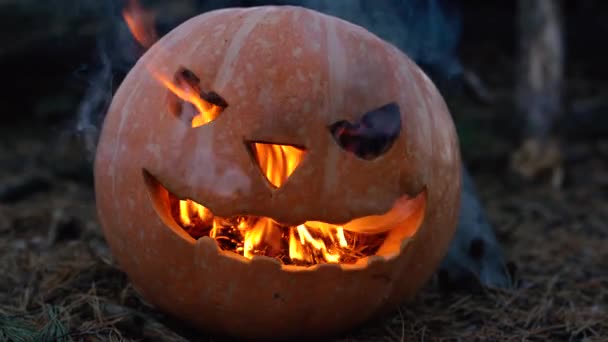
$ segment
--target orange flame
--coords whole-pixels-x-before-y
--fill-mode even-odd
[[[181,100],[191,104],[195,107],[196,113],[191,118],[187,118],[192,127],[199,127],[215,119],[221,112],[222,108],[208,102],[201,98],[200,89],[196,89],[186,84],[181,85],[171,81],[159,73],[151,69],[151,72],[155,78]],[[159,38],[154,26],[155,15],[141,6],[137,0],[128,0],[128,4],[122,12],[125,21],[132,35],[143,47],[147,48],[154,44]]]
[[[163,85],[180,99],[193,105],[197,112],[191,119],[191,127],[198,127],[210,122],[216,118],[220,114],[223,109],[220,107],[212,104],[202,99],[198,90],[188,86],[180,86],[170,81],[164,76],[159,73],[152,71],[152,75]]]
[[[175,218],[182,227],[201,225],[212,226],[208,236],[216,238],[222,231],[236,228],[240,232],[243,243],[238,252],[246,257],[251,258],[264,248],[279,252],[284,234],[289,234],[288,241],[288,253],[290,259],[314,264],[318,260],[330,263],[338,263],[341,259],[340,251],[345,252],[350,247],[345,237],[343,227],[314,221],[309,221],[295,227],[286,227],[268,218],[262,217],[251,220],[246,217],[239,217],[232,221],[217,217],[208,209],[202,205],[190,200],[179,200],[178,212]],[[280,187],[297,167],[303,158],[304,150],[293,146],[257,143],[253,145],[261,170],[273,185]]]
[[[366,255],[371,255],[380,245],[385,233],[397,227],[408,228],[411,232],[410,236],[416,231],[418,224],[401,225],[413,214],[424,211],[424,197],[412,199],[405,196],[395,203],[392,210],[383,215],[374,215],[355,219],[342,225],[331,224],[318,221],[308,221],[296,226],[283,225],[270,218],[253,216],[240,216],[229,218],[216,217],[208,208],[191,200],[180,200],[173,197],[172,214],[177,223],[196,238],[206,235],[216,240],[220,246],[248,258],[258,255],[273,256],[284,262],[295,264],[308,264],[353,262]],[[305,151],[296,147],[270,144],[253,143],[254,151],[263,173],[274,186],[281,186],[302,160]]]
[[[309,263],[315,263],[319,260],[329,263],[337,263],[341,261],[341,255],[340,251],[345,252],[349,247],[345,237],[343,227],[334,225],[316,222],[310,222],[314,228],[309,225],[309,221],[296,227],[285,227],[269,218],[261,217],[254,221],[248,221],[246,217],[240,217],[236,219],[237,223],[228,221],[222,218],[215,216],[205,207],[191,200],[179,200],[179,213],[175,217],[179,224],[184,227],[207,224],[212,227],[209,233],[210,237],[215,238],[225,230],[236,228],[242,236],[243,246],[238,249],[239,253],[247,258],[251,258],[259,253],[262,248],[268,248],[277,252],[281,249],[281,240],[285,231],[289,233],[288,244],[289,258],[293,261],[301,261]]]
[[[293,146],[273,144],[255,143],[252,145],[260,168],[270,183],[277,188],[281,187],[287,179],[295,170],[302,160],[304,156],[304,150]]]
[[[250,259],[255,255],[279,255],[282,250],[286,250],[286,257],[292,262],[301,262],[310,264],[343,262],[346,255],[355,249],[353,236],[348,240],[343,226],[314,221],[309,221],[297,226],[285,226],[269,218],[261,217],[240,216],[228,219],[216,216],[206,207],[189,199],[181,200],[174,198],[177,202],[173,214],[175,221],[193,236],[199,237],[205,235],[217,240],[229,240],[237,246],[232,250]],[[305,151],[295,146],[260,143],[253,143],[252,148],[262,173],[273,186],[278,188],[283,185],[303,160]],[[178,78],[173,81],[155,70],[150,70],[153,77],[178,98],[191,105],[196,112],[189,118],[191,127],[198,127],[210,122],[219,116],[223,108],[204,99],[198,86]],[[122,13],[126,23],[135,39],[145,48],[152,46],[159,38],[154,26],[154,13],[146,10],[135,0],[128,0],[128,4]],[[375,227],[370,226],[368,220],[364,219],[347,223],[362,231],[372,232]],[[385,218],[383,227],[389,227],[403,216],[393,215]],[[184,117],[184,106],[180,115]]]
[[[144,9],[138,2],[137,0],[129,0],[127,7],[121,12],[130,31],[139,44],[145,48],[148,48],[158,40],[158,36],[154,27],[154,23],[155,17],[153,13]]]

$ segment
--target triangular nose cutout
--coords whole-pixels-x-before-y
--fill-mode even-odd
[[[253,154],[254,158],[262,173],[270,184],[276,188],[280,188],[291,175],[299,165],[303,159],[306,152],[304,149],[289,145],[284,145],[276,144],[251,142],[250,147]]]

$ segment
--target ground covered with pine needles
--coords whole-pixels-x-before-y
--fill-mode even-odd
[[[443,292],[432,281],[414,300],[387,317],[380,317],[337,339],[347,341],[437,340],[459,338],[463,340],[558,340],[605,341],[608,336],[608,141],[570,143],[566,150],[577,158],[565,166],[567,178],[561,189],[554,189],[547,181],[525,182],[510,177],[505,166],[510,151],[506,143],[484,154],[472,157],[473,173],[489,215],[508,258],[515,266],[515,287],[510,289],[471,288],[467,291]],[[106,340],[208,341],[213,338],[196,332],[146,305],[133,290],[124,274],[115,267],[96,220],[91,175],[86,173],[86,162],[74,149],[75,143],[58,132],[36,132],[27,137],[12,130],[0,144],[0,157],[3,201],[0,205],[0,305],[0,340],[31,341]]]
[[[514,287],[509,289],[492,289],[475,286],[463,291],[441,292],[434,279],[411,303],[404,303],[399,310],[386,317],[378,317],[361,327],[334,339],[340,341],[480,340],[603,341],[608,340],[608,138],[563,143],[565,180],[561,188],[555,188],[544,178],[529,183],[513,177],[507,166],[517,142],[492,132],[501,102],[484,106],[472,103],[462,104],[457,101],[451,104],[460,132],[464,155],[471,169],[490,219],[514,269]],[[30,127],[2,127],[0,146],[0,313],[0,340],[28,341],[113,340],[206,341],[219,339],[193,330],[147,305],[134,291],[125,275],[115,266],[96,218],[90,166],[78,144],[64,129],[38,129]]]

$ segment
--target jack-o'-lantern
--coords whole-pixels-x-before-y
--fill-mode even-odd
[[[324,335],[342,331],[377,314],[392,309],[411,296],[429,279],[446,251],[456,226],[460,189],[460,157],[453,122],[438,91],[418,67],[399,50],[364,29],[340,19],[298,7],[261,7],[212,11],[190,19],[163,37],[144,54],[119,87],[105,120],[96,155],[95,176],[99,217],[111,251],[138,291],[154,305],[205,330],[242,337],[259,338]]]

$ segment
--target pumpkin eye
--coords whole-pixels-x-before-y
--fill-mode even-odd
[[[168,104],[170,112],[181,120],[187,123],[193,127],[198,127],[213,121],[228,105],[226,101],[218,94],[213,91],[206,92],[201,89],[200,84],[200,79],[191,71],[182,67],[175,73],[173,82],[163,82],[169,91],[169,97]]]
[[[366,113],[359,121],[354,123],[344,120],[336,122],[328,127],[334,139],[341,148],[356,155],[358,157],[367,160],[371,160],[376,158],[388,151],[399,135],[401,128],[401,116],[399,106],[395,103],[390,103],[381,107]]]
[[[258,142],[249,142],[249,149],[260,170],[267,180],[274,188],[278,188],[282,186],[300,164],[303,159],[305,154],[305,150],[299,147],[288,145],[274,144]]]

